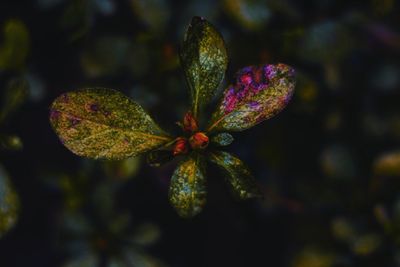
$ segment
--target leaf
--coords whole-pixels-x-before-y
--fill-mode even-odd
[[[153,167],[159,167],[165,164],[173,159],[173,155],[172,151],[168,150],[156,150],[149,152],[146,156],[146,160],[149,165]]]
[[[147,253],[142,249],[138,245],[133,247],[129,247],[123,248],[117,257],[113,257],[108,267],[123,267],[130,266],[151,267],[164,267],[166,266],[162,261],[155,257]]]
[[[319,247],[306,246],[296,254],[293,259],[291,266],[296,267],[330,267],[335,266],[338,256],[333,252],[319,248]]]
[[[224,91],[224,95],[217,110],[213,113],[210,125],[207,131],[241,131],[249,128],[279,113],[289,102],[294,91],[295,83],[295,77],[294,70],[289,66],[282,64],[273,65],[253,66],[244,68],[237,73],[236,83],[230,86]]]
[[[112,89],[98,88],[86,89],[70,92],[62,95],[53,102],[50,113],[50,121],[53,128],[60,138],[63,144],[74,153],[78,155],[98,159],[121,159],[137,155],[159,147],[171,140],[155,123],[147,113],[136,103],[121,93]]]
[[[18,218],[19,206],[19,199],[10,181],[8,176],[5,172],[1,165],[0,167],[0,238],[5,233],[11,229],[16,223]]]
[[[111,178],[117,180],[127,180],[133,178],[138,173],[140,168],[141,158],[139,157],[132,157],[119,161],[108,161],[104,162],[102,166],[106,175]]]
[[[193,115],[197,118],[199,110],[210,101],[215,94],[218,87],[224,77],[228,60],[225,44],[222,37],[216,29],[207,21],[203,18],[199,17],[193,17],[185,35],[180,55],[181,59],[181,63],[185,73],[187,81],[191,90]]]
[[[206,180],[204,174],[204,166],[203,158],[197,154],[193,154],[180,163],[172,176],[169,193],[169,197],[170,201],[180,216],[187,218],[192,217],[199,213],[206,203]]]
[[[109,77],[113,77],[125,70],[124,68],[127,63],[128,59],[131,42],[130,38],[118,36],[103,36],[90,43],[87,49],[84,50],[81,57],[81,66],[86,75],[91,78],[97,78],[106,76]]]
[[[161,235],[161,231],[159,227],[155,224],[150,222],[146,222],[136,227],[136,228],[134,232],[133,237],[132,239],[135,244],[143,246],[146,246],[154,244],[159,240]]]
[[[230,145],[233,141],[234,139],[232,135],[228,133],[219,133],[213,136],[212,135],[211,142],[214,144],[218,146],[226,146]]]
[[[0,148],[1,150],[16,151],[20,150],[23,148],[23,144],[21,140],[18,136],[14,135],[10,135],[0,134]]]
[[[170,4],[167,0],[149,0],[145,1],[141,0],[129,0],[136,18],[142,23],[146,26],[146,30],[154,34],[154,35],[163,31],[167,26],[172,14]]]
[[[19,109],[26,99],[28,94],[29,85],[27,80],[24,78],[18,77],[20,78],[15,78],[10,80],[7,84],[6,89],[5,87],[2,103],[0,110],[0,122],[4,122],[9,118],[12,113]]]
[[[67,262],[63,264],[63,267],[88,267],[99,266],[99,259],[94,252],[93,252],[89,250],[82,255],[78,257],[68,260]]]
[[[215,151],[210,154],[210,160],[226,172],[228,181],[235,196],[240,199],[247,199],[257,197],[261,197],[262,195],[257,185],[255,180],[247,167],[241,160],[234,156],[226,152],[222,151]]]
[[[70,37],[70,41],[75,41],[83,37],[89,30],[93,23],[95,13],[97,13],[93,9],[94,5],[91,5],[92,1],[70,0],[66,6],[60,18],[59,23],[61,27],[72,32]]]
[[[352,240],[351,248],[354,253],[355,254],[359,256],[367,256],[375,252],[382,244],[382,240],[383,242],[381,235],[374,233],[364,233],[366,234],[361,234],[357,236],[354,240]]]
[[[400,176],[400,151],[396,150],[394,151],[390,151],[378,156],[374,161],[373,166],[373,172],[375,175],[390,176]]]
[[[30,45],[30,40],[29,33],[27,28],[23,22],[19,20],[11,19],[6,22],[3,29],[4,35],[2,44],[0,46],[0,70],[19,70],[23,68],[25,64],[26,58],[28,56]]]
[[[272,13],[270,9],[267,1],[263,0],[222,0],[223,10],[239,24],[243,28],[250,31],[261,30],[268,24],[268,20],[272,17]]]

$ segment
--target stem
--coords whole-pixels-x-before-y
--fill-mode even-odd
[[[167,148],[176,142],[179,137],[176,137],[176,138],[165,144],[160,148]]]
[[[221,117],[209,127],[208,128],[206,131],[207,134],[209,132],[218,125],[218,124],[230,113],[226,114]]]

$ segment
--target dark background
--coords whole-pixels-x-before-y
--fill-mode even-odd
[[[280,1],[164,1],[60,0],[4,1],[0,2],[0,24],[2,28],[11,19],[22,21],[29,34],[28,54],[20,66],[0,68],[0,86],[2,95],[11,79],[26,79],[29,93],[24,103],[1,128],[1,133],[17,134],[23,142],[23,149],[18,151],[1,150],[0,160],[20,198],[21,206],[18,223],[0,239],[0,266],[160,266],[283,266],[306,267],[351,266],[400,266],[400,198],[399,192],[400,160],[400,29],[399,2],[394,0],[342,1],[325,0],[305,1],[290,0]],[[225,84],[233,80],[235,72],[244,66],[280,62],[291,65],[297,72],[296,94],[285,110],[275,117],[249,130],[234,134],[235,142],[226,149],[237,155],[248,164],[264,192],[264,199],[241,202],[234,200],[219,172],[212,167],[208,169],[208,201],[203,213],[190,220],[181,219],[167,202],[168,182],[176,162],[157,169],[147,166],[144,159],[134,163],[138,166],[123,176],[126,166],[82,159],[68,151],[59,141],[49,124],[48,108],[53,100],[62,93],[80,88],[98,86],[118,89],[139,102],[165,130],[177,131],[175,124],[189,108],[189,95],[177,56],[185,28],[193,15],[204,16],[220,30],[226,42],[230,59]],[[109,265],[125,251],[146,255],[146,261],[136,256],[129,264]],[[131,218],[123,230],[109,231],[110,225],[119,214]],[[86,251],[74,243],[86,244],[98,264],[84,262]],[[133,232],[144,232],[146,242],[129,241]],[[88,228],[83,228],[76,214],[90,222]],[[149,231],[137,230],[144,223],[151,226]],[[77,227],[65,226],[67,220]],[[67,265],[73,259],[77,265]],[[156,258],[162,263],[151,263]]]

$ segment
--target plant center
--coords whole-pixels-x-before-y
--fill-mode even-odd
[[[189,138],[189,143],[192,149],[196,150],[197,149],[203,149],[207,147],[209,143],[209,139],[207,135],[205,133],[201,132],[198,132],[194,134]]]

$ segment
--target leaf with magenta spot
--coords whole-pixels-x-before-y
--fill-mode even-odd
[[[157,148],[162,146],[171,140],[169,136],[161,130],[148,114],[142,108],[142,107],[118,91],[102,88],[94,88],[92,89],[85,89],[66,93],[58,97],[53,103],[50,110],[50,121],[53,128],[60,138],[63,144],[74,153],[78,155],[98,159],[121,159],[137,155]]]
[[[7,174],[0,165],[0,237],[12,228],[15,224],[18,218],[19,206],[19,199],[11,183]]]
[[[210,126],[208,127],[208,131],[241,131],[249,128],[263,121],[272,117],[281,111],[289,102],[294,91],[295,83],[295,74],[292,68],[284,64],[271,65],[253,66],[244,68],[237,73],[236,82],[225,90],[222,100],[217,109],[213,114]]]
[[[251,174],[248,168],[241,160],[234,156],[226,152],[222,151],[215,151],[210,154],[210,160],[223,170],[227,175],[227,179],[235,196],[240,199],[247,199],[257,197],[261,197],[261,193],[258,187],[254,178]]]
[[[199,154],[193,154],[179,164],[172,177],[169,192],[169,200],[180,216],[187,218],[192,217],[199,213],[205,205],[207,192],[206,191],[206,180],[204,174],[204,160]]]
[[[180,54],[181,62],[183,68],[191,91],[192,101],[192,108],[193,114],[197,119],[199,110],[210,101],[215,94],[217,89],[224,77],[227,65],[228,59],[224,41],[220,33],[207,21],[203,18],[194,16],[186,32],[182,46],[182,49]]]

